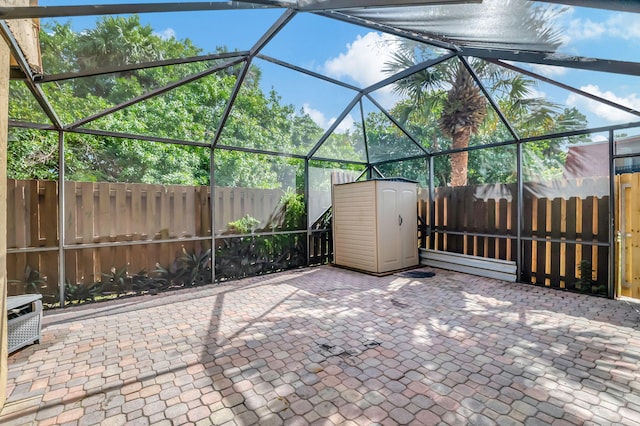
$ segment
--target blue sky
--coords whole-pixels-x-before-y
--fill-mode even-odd
[[[558,53],[562,54],[623,61],[639,61],[640,43],[640,16],[636,14],[585,8],[570,7],[558,19],[557,26],[562,29],[563,44]],[[640,78],[623,75],[592,72],[551,67],[533,67],[531,69],[556,80],[617,103],[640,110]],[[616,110],[554,88],[550,88],[545,93],[555,101],[570,106],[576,106],[588,116],[590,124],[604,125],[630,121],[640,121],[640,117],[634,117]]]
[[[308,14],[300,14],[261,52],[360,87],[365,87],[385,77],[382,69],[389,56],[395,38],[371,30]],[[207,52],[219,45],[225,45],[231,50],[247,50],[281,14],[283,10],[251,10],[245,11],[151,14],[140,16],[143,23],[150,24],[159,35],[181,39],[188,38]],[[562,29],[563,45],[559,51],[563,54],[620,60],[637,61],[640,50],[640,20],[637,14],[569,7],[557,19],[556,25]],[[306,111],[317,123],[326,128],[342,111],[344,107],[354,96],[353,92],[291,72],[279,72],[280,67],[261,63],[263,70],[263,85],[266,90],[274,87],[284,101]],[[531,70],[594,94],[640,110],[640,79],[626,76],[562,69],[555,67],[525,66]],[[598,126],[640,120],[550,85],[540,84],[536,90],[536,95],[545,96],[561,105],[577,107],[588,116],[590,125]],[[398,99],[389,88],[376,94],[376,99],[388,108]],[[73,18],[73,28],[78,30],[91,25],[95,17]],[[40,0],[40,5],[83,4],[88,2],[79,0]],[[347,128],[355,116],[350,115],[342,127]],[[104,0],[96,3],[118,3]]]

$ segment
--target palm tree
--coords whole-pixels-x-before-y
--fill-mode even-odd
[[[442,108],[439,123],[440,128],[446,137],[452,138],[452,149],[462,149],[468,147],[472,134],[476,134],[487,114],[486,99],[468,72],[461,64],[457,63],[450,71],[452,84]],[[451,176],[450,185],[455,186],[465,186],[467,181],[468,151],[461,151],[451,154]]]
[[[107,66],[120,65],[162,59],[162,52],[157,51],[156,46],[160,39],[154,34],[151,26],[141,24],[138,14],[126,17],[118,16],[106,16],[97,22],[95,28],[89,29],[80,33],[77,40],[78,46],[78,64],[80,70],[99,68]]]
[[[410,99],[409,104],[404,103],[401,121],[416,113],[437,116],[438,127],[445,137],[452,138],[452,150],[462,150],[451,154],[451,186],[463,186],[467,184],[468,154],[464,149],[468,147],[472,136],[478,133],[488,115],[494,111],[488,107],[486,98],[460,59],[452,59],[421,71],[394,83],[394,91]],[[470,64],[484,83],[490,85],[489,90],[500,95],[500,103],[507,118],[515,121],[528,119],[527,127],[549,126],[557,112],[557,106],[543,99],[531,97],[534,81],[502,67],[476,59],[469,59]],[[393,74],[424,61],[426,51],[414,42],[404,42],[394,53],[390,62],[386,64],[385,72]],[[541,42],[555,47],[559,45],[558,33],[545,26],[548,21],[541,19],[539,10],[531,9],[531,15],[525,24],[536,27],[536,32]],[[497,124],[498,118],[492,117]]]
[[[138,63],[163,59],[162,41],[159,36],[155,35],[151,26],[141,24],[140,19],[136,14],[127,17],[117,16],[107,16],[97,21],[95,27],[84,31],[78,34],[75,40],[76,67],[79,71],[101,69],[107,67]],[[99,76],[78,82],[75,87],[77,96],[84,96],[88,93],[107,98],[115,86],[115,78],[120,77],[131,77],[139,74],[137,80],[144,85],[143,78],[144,74],[133,71],[122,71],[116,74]]]

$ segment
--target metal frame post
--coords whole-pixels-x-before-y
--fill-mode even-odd
[[[306,235],[307,267],[310,266],[310,254],[311,232],[309,220],[310,220],[309,201],[310,188],[309,187],[309,159],[305,157],[304,162],[304,191],[305,213],[306,217],[305,218],[307,232]]]
[[[358,102],[360,111],[361,125],[363,133],[363,137],[365,152],[365,156],[368,170],[369,168],[370,170],[370,164],[371,164],[368,146],[368,140],[367,136],[365,120],[364,111],[362,100],[362,96]]]
[[[609,129],[609,170],[610,174],[609,191],[609,217],[610,221],[609,242],[609,269],[608,273],[609,279],[609,283],[607,291],[607,296],[612,299],[619,295],[616,294],[616,277],[616,262],[617,247],[616,244],[617,239],[616,232],[616,215],[617,217],[615,198],[616,194],[615,177],[615,149],[614,131]]]
[[[210,199],[211,221],[211,276],[212,284],[215,283],[216,273],[215,271],[216,257],[215,220],[215,147],[212,146],[210,149]]]
[[[434,155],[429,155],[427,159],[429,178],[429,226],[428,230],[429,242],[429,247],[427,248],[433,249],[435,246],[435,239],[433,236],[432,230],[435,226],[435,194],[434,179],[435,175],[434,170]]]
[[[58,279],[59,287],[60,307],[65,308],[65,260],[64,243],[66,235],[65,234],[65,203],[64,190],[65,182],[64,135],[64,131],[58,131],[58,153],[59,157],[58,162],[59,167],[58,180]]]
[[[523,243],[522,236],[523,216],[524,190],[523,173],[522,175],[523,168],[522,155],[523,151],[522,142],[518,141],[516,146],[517,148],[516,173],[517,177],[517,207],[516,251],[516,274],[518,281],[522,281],[522,267],[523,249],[522,245]]]

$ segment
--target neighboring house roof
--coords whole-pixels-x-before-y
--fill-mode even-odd
[[[576,145],[570,146],[568,150],[563,173],[563,177],[567,179],[604,176],[609,176],[609,146],[608,142],[597,142],[583,145]],[[640,136],[634,136],[615,141],[617,154],[621,154],[638,153],[639,159],[633,162],[640,164]],[[616,167],[616,171],[623,171],[624,167]]]
[[[609,162],[606,160],[609,156],[609,145],[607,141],[600,143],[593,143],[584,145],[570,146],[568,150],[563,173],[564,179],[569,179],[602,176],[609,176]]]

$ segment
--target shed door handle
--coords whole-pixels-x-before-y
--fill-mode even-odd
[[[398,218],[398,225],[401,226],[403,222],[403,219],[401,215],[399,215]]]

